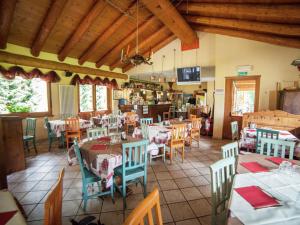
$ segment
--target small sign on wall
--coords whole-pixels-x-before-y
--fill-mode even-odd
[[[143,105],[143,114],[148,114],[148,105]]]
[[[244,76],[249,75],[247,74],[253,70],[253,66],[251,65],[240,65],[238,66],[237,67],[237,74],[240,76]]]

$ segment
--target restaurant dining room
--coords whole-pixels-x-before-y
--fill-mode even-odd
[[[0,0],[0,225],[246,225],[300,225],[300,0]]]

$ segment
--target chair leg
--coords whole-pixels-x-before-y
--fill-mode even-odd
[[[110,188],[110,192],[113,204],[115,204],[114,195],[114,182],[112,182],[112,184]]]
[[[170,160],[170,164],[172,164],[172,147],[170,145],[170,151],[169,156]]]
[[[151,152],[149,152],[149,162],[150,166],[152,163],[152,159]]]
[[[182,148],[182,164],[184,160],[184,145]]]
[[[50,152],[51,151],[52,139],[53,138],[49,137],[49,143],[48,152]]]
[[[165,144],[163,147],[163,161],[165,164]]]
[[[25,143],[26,148],[29,154],[30,151],[29,146],[29,142],[27,140]]]
[[[143,178],[143,183],[144,195],[144,199],[147,195],[147,173],[146,173]]]
[[[126,181],[124,181],[123,176],[122,181],[123,179],[122,184],[122,190],[123,204],[123,209],[125,212],[126,207],[127,209],[126,202]]]
[[[37,154],[37,150],[36,146],[35,137],[33,140],[33,144],[36,155]]]

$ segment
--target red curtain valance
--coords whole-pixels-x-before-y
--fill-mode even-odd
[[[6,78],[11,80],[15,78],[15,76],[20,76],[25,79],[39,78],[47,82],[51,82],[53,83],[58,82],[60,81],[60,77],[58,75],[55,71],[50,71],[44,74],[39,69],[35,68],[29,72],[27,72],[21,67],[17,66],[13,66],[6,70],[4,67],[0,66],[0,74]]]
[[[81,84],[93,84],[97,85],[106,86],[110,88],[117,89],[118,89],[118,85],[116,80],[114,79],[111,80],[111,82],[108,78],[104,78],[103,80],[99,77],[94,78],[94,79],[87,75],[83,78],[81,79],[79,75],[77,74],[75,74],[71,80],[70,84],[72,85]]]

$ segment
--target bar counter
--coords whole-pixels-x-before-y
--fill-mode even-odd
[[[121,112],[129,112],[135,109],[140,118],[153,118],[154,123],[155,122],[158,122],[158,115],[160,115],[162,119],[163,117],[163,112],[168,112],[171,105],[172,104],[157,104],[153,105],[119,105],[119,110],[120,108]]]

